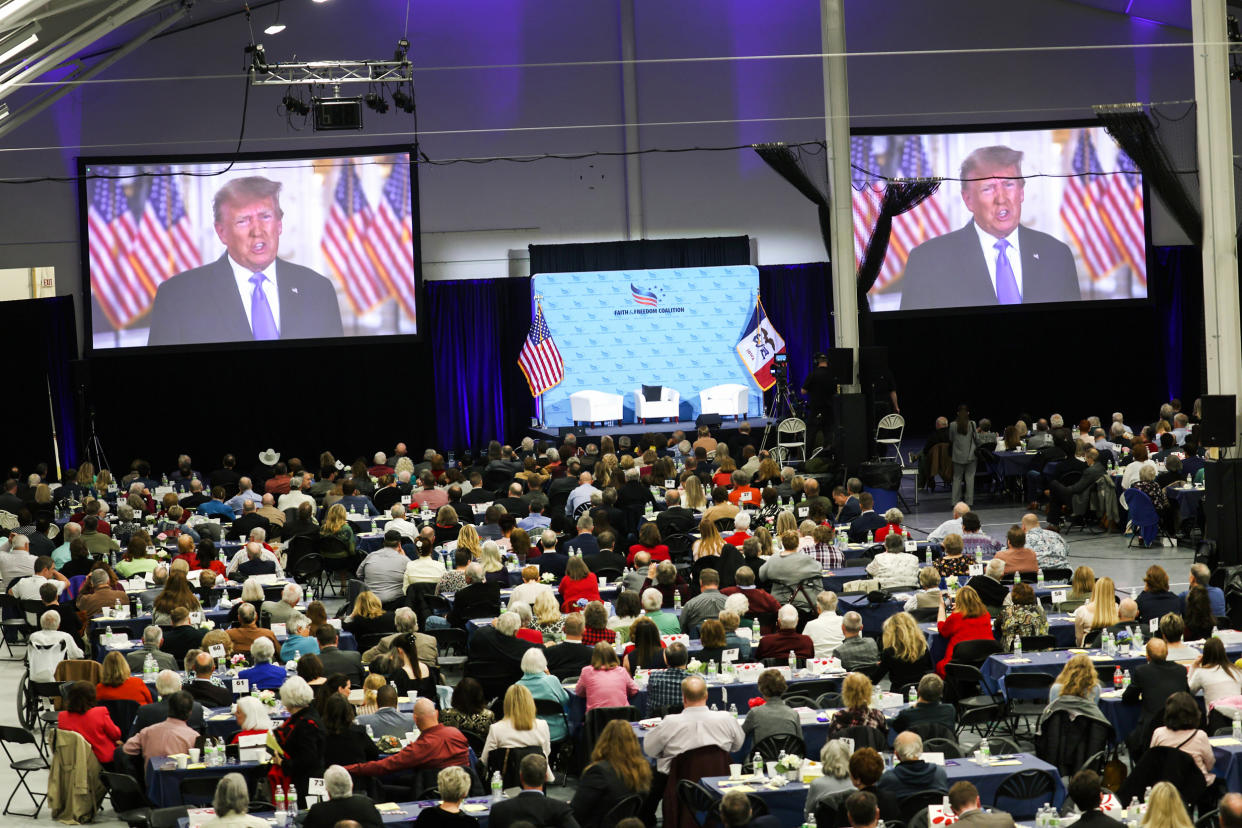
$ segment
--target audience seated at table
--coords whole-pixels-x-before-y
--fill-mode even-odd
[[[664,602],[664,597],[658,589],[647,587],[641,594],[642,607],[644,611],[643,619],[651,621],[656,627],[661,635],[681,634],[680,621],[677,615],[663,610]],[[633,641],[633,628],[631,628],[630,640]]]
[[[638,688],[629,672],[619,663],[614,647],[606,642],[601,642],[594,647],[591,664],[582,669],[574,690],[575,694],[585,698],[587,712],[597,707],[622,707],[629,705],[629,698],[638,692]]]
[[[1158,619],[1169,613],[1178,613],[1182,607],[1178,596],[1169,590],[1169,580],[1167,572],[1158,565],[1151,565],[1144,575],[1144,589],[1136,598],[1139,608],[1139,620],[1146,624],[1152,619]]]
[[[973,561],[980,552],[985,556],[999,551],[1002,547],[1001,543],[982,531],[982,524],[981,519],[977,513],[971,511],[962,516],[962,528],[963,554]]]
[[[546,640],[555,641],[563,634],[566,615],[562,614],[562,610],[554,594],[550,592],[543,592],[538,595],[534,604],[531,608],[532,617],[530,626],[539,636],[538,642],[531,636],[531,642],[542,643]]]
[[[767,658],[785,658],[791,650],[801,660],[814,657],[814,643],[808,636],[797,632],[799,617],[796,609],[791,605],[784,605],[777,614],[777,632],[762,636],[753,656],[760,660]]]
[[[1123,828],[1122,824],[1103,813],[1100,809],[1104,792],[1099,775],[1091,770],[1081,770],[1071,776],[1067,788],[1067,797],[1079,811],[1080,815],[1075,824],[1087,828]]]
[[[918,581],[919,590],[911,595],[903,605],[903,609],[909,613],[917,609],[935,609],[942,600],[939,584],[942,576],[936,566],[925,566],[918,570]]]
[[[956,721],[956,710],[952,705],[942,701],[944,685],[943,680],[933,672],[928,672],[919,681],[917,687],[917,699],[914,705],[901,710],[890,724],[892,729],[899,733],[924,724],[934,723],[952,729]]]
[[[361,641],[365,636],[390,634],[396,631],[395,620],[392,611],[385,610],[380,598],[375,592],[368,589],[359,593],[350,612],[342,622],[342,627],[354,635],[355,639]]]
[[[1096,577],[1090,566],[1080,565],[1074,570],[1067,594],[1067,603],[1078,602],[1086,602],[1092,598]],[[1062,612],[1076,610],[1078,607],[1069,607],[1063,604],[1059,608]]]
[[[847,674],[842,684],[841,692],[843,708],[834,713],[829,723],[829,738],[836,738],[842,735],[842,731],[852,727],[870,727],[882,732],[887,740],[887,724],[883,713],[871,707],[873,683],[862,673],[853,672]]]
[[[937,631],[946,641],[945,655],[936,666],[936,673],[943,677],[945,665],[951,661],[955,647],[962,641],[982,639],[986,640],[993,639],[992,620],[979,595],[972,586],[967,585],[958,591],[953,612],[947,614],[943,603],[938,611]]]
[[[453,766],[466,767],[469,761],[469,744],[461,730],[440,723],[436,705],[428,698],[420,697],[414,701],[413,717],[414,727],[420,736],[397,753],[379,760],[345,766],[345,770],[355,777],[389,777],[393,781],[411,782],[415,771]],[[299,785],[299,795],[303,788]]]
[[[70,684],[65,694],[65,706],[57,715],[57,728],[78,733],[88,742],[96,758],[105,770],[113,770],[114,753],[124,734],[113,721],[108,709],[102,706],[96,706],[96,688],[88,681],[75,681]]]
[[[1099,702],[1101,690],[1094,662],[1086,655],[1080,653],[1070,658],[1049,689],[1049,703],[1042,712],[1036,726],[1036,732],[1041,732],[1045,721],[1056,712],[1067,712],[1072,720],[1085,716],[1106,725],[1111,724],[1099,707]]]
[[[851,754],[845,743],[839,740],[832,739],[825,742],[818,758],[821,764],[822,775],[812,780],[808,788],[806,801],[804,807],[804,817],[808,823],[814,816],[816,808],[820,802],[836,794],[855,791],[855,787],[851,780],[849,765]]]
[[[1048,621],[1031,585],[1023,581],[1014,585],[1010,592],[1011,603],[1002,606],[1001,621],[1001,641],[1005,651],[1012,651],[1017,640],[1022,637],[1047,635],[1049,630]]]
[[[628,722],[615,720],[608,723],[601,732],[592,751],[590,762],[581,775],[571,803],[573,814],[581,828],[602,828],[608,824],[604,820],[605,815],[623,798],[636,793],[646,797],[651,789],[652,767],[643,755],[633,729]]]
[[[651,561],[656,563],[670,559],[669,547],[663,543],[661,531],[655,522],[646,522],[638,529],[638,542],[630,546],[625,562],[629,566],[634,566],[635,556],[640,552],[647,552]]]
[[[534,615],[531,607],[523,602],[517,601],[510,601],[507,608],[507,612],[515,613],[521,621],[519,628],[515,633],[515,637],[535,645],[542,645],[544,641],[543,633],[536,629]]]
[[[273,729],[274,724],[269,715],[270,708],[256,697],[252,696],[243,696],[238,699],[234,714],[239,730],[230,738],[230,743],[237,744],[242,736],[265,735]]]
[[[1193,662],[1189,669],[1188,686],[1192,695],[1201,692],[1206,707],[1209,713],[1214,709],[1217,701],[1224,698],[1242,695],[1242,673],[1226,653],[1224,644],[1219,637],[1212,637],[1203,642],[1202,655]]]
[[[1124,690],[1123,701],[1128,704],[1141,703],[1142,707],[1139,723],[1126,739],[1132,755],[1136,760],[1150,743],[1150,737],[1156,717],[1164,711],[1165,701],[1175,693],[1189,691],[1187,674],[1185,668],[1174,662],[1168,660],[1168,645],[1160,638],[1148,639],[1146,647],[1147,662],[1132,669],[1132,683]]]
[[[1185,638],[1194,641],[1208,639],[1216,627],[1216,620],[1211,610],[1210,598],[1206,589],[1201,586],[1195,585],[1190,588],[1187,595],[1183,601],[1183,609],[1180,613],[1185,625]]]
[[[614,644],[617,640],[617,631],[611,627],[607,608],[602,601],[597,599],[588,603],[582,610],[584,627],[581,633],[581,639],[583,643],[592,646],[600,641],[606,641]]]
[[[970,781],[959,781],[950,786],[948,795],[950,808],[957,818],[954,824],[963,828],[1014,828],[1015,822],[1008,813],[996,809],[984,810],[977,789]]]
[[[530,649],[524,655],[521,663],[523,675],[519,683],[529,691],[534,701],[550,701],[561,705],[563,712],[568,713],[569,694],[556,676],[550,673],[544,651],[539,649]],[[551,742],[561,742],[569,736],[567,715],[539,714],[539,718],[547,724]],[[479,687],[477,699],[479,705],[483,704],[482,691]],[[492,711],[488,710],[488,726],[490,726]],[[481,738],[486,738],[486,728],[483,728]],[[455,690],[454,697],[454,706],[457,702]],[[478,728],[470,728],[478,732]]]
[[[841,662],[843,668],[850,671],[869,667],[878,663],[879,655],[878,645],[874,639],[863,635],[863,623],[861,615],[855,611],[848,611],[841,620],[842,641],[835,648],[834,654]]]
[[[440,673],[436,667],[424,663],[418,658],[417,644],[411,635],[395,640],[390,654],[394,661],[392,672],[387,675],[388,679],[395,684],[400,694],[430,699],[438,706],[438,693],[436,688],[440,681]],[[326,662],[325,669],[331,669]],[[323,659],[323,652],[319,657]],[[350,655],[357,656],[357,652]]]
[[[1180,615],[1170,612],[1161,617],[1159,624],[1160,637],[1164,640],[1168,648],[1167,657],[1169,661],[1179,662],[1185,665],[1199,657],[1199,652],[1195,649],[1184,644],[1185,625]]]
[[[1173,747],[1191,756],[1204,777],[1205,784],[1210,788],[1216,782],[1216,775],[1212,773],[1216,760],[1208,735],[1200,726],[1202,717],[1198,704],[1189,692],[1180,691],[1170,695],[1164,705],[1163,725],[1156,728],[1152,734],[1149,747]]]
[[[748,565],[739,566],[734,575],[735,585],[722,588],[720,592],[725,596],[740,594],[746,597],[748,604],[748,614],[775,613],[780,609],[780,603],[767,591],[756,585],[755,576],[755,570]]]
[[[303,598],[302,587],[295,583],[287,583],[282,590],[280,601],[264,601],[261,605],[261,611],[267,614],[271,623],[285,623],[292,614],[298,611],[297,606]]]
[[[1092,589],[1092,598],[1073,612],[1077,645],[1082,646],[1088,634],[1098,630],[1103,630],[1120,622],[1113,580],[1106,576],[1096,580]]]
[[[441,711],[440,720],[442,724],[476,735],[481,741],[486,738],[489,729],[494,721],[494,713],[488,706],[482,685],[474,678],[464,677],[454,688],[449,707]],[[527,663],[526,658],[533,655],[542,656],[542,651],[532,648],[523,658],[523,664]]]
[[[245,777],[241,773],[234,772],[227,774],[217,782],[212,801],[213,816],[202,824],[211,828],[265,828],[268,824],[267,820],[248,813],[249,803],[249,787]]]
[[[464,584],[456,593],[452,607],[446,619],[449,626],[461,628],[471,619],[496,617],[500,610],[500,584],[486,579],[482,566],[478,561],[471,561],[464,569]]]
[[[803,629],[803,633],[812,639],[815,649],[815,658],[831,657],[844,638],[842,627],[842,619],[836,612],[838,601],[836,593],[825,589],[817,597],[816,604],[817,616],[809,621]]]
[[[460,546],[454,550],[454,568],[446,571],[437,583],[435,591],[437,595],[448,594],[454,594],[467,587],[466,571],[473,559],[470,550]]]
[[[1005,562],[1004,574],[1023,573],[1034,574],[1038,567],[1037,557],[1034,551],[1026,546],[1026,535],[1021,526],[1015,525],[1009,528],[1006,535],[1006,548],[998,551],[994,558]]]
[[[666,609],[673,608],[675,604],[675,596],[679,595],[683,607],[690,599],[692,594],[689,585],[671,561],[664,561],[657,564],[652,564],[649,568],[648,577],[642,584],[641,593],[645,595],[648,590],[656,590],[661,596],[661,606]]]
[[[97,700],[126,699],[134,701],[141,705],[148,704],[152,701],[150,692],[142,678],[132,675],[124,655],[117,650],[107,654],[102,663],[101,679],[96,688]]]
[[[876,784],[878,790],[890,793],[900,800],[923,791],[941,791],[947,793],[949,786],[944,766],[930,763],[922,759],[923,747],[922,738],[915,732],[907,731],[898,734],[893,747],[897,762],[892,768],[884,773]]]
[[[905,612],[899,612],[886,619],[882,626],[881,642],[883,647],[876,666],[861,669],[876,683],[888,676],[893,691],[911,684],[917,684],[924,676],[933,670],[926,638],[911,615]]]
[[[382,828],[383,822],[382,817],[372,800],[365,796],[353,793],[353,781],[349,773],[339,764],[332,764],[325,769],[323,778],[328,800],[315,803],[307,813],[302,824],[304,828],[331,828],[343,821],[353,822],[362,828]],[[458,774],[466,780],[465,792],[469,787],[469,777],[459,768],[449,768],[442,771],[439,782],[442,799],[455,794],[452,783],[446,785],[443,778],[445,773]],[[478,825],[473,818],[462,815],[467,825]],[[429,820],[420,824],[440,824]],[[462,793],[456,804],[466,796]],[[438,809],[432,808],[426,810],[433,811]]]
[[[461,810],[462,803],[469,794],[471,783],[470,775],[460,767],[450,767],[440,770],[437,776],[437,789],[440,794],[440,803],[423,809],[412,824],[421,828],[470,828],[479,826],[478,820]],[[325,823],[321,826],[314,826],[314,828],[333,828],[335,823]]]
[[[822,569],[814,558],[799,551],[800,539],[797,532],[792,530],[781,533],[780,538],[781,550],[766,561],[759,570],[760,579],[769,583],[772,596],[781,604],[791,604],[800,612],[813,613],[816,598],[823,589]]]
[[[1139,826],[1143,828],[1193,828],[1194,824],[1186,810],[1181,792],[1170,782],[1162,781],[1153,786],[1146,800],[1146,808]]]
[[[757,745],[770,736],[786,734],[801,738],[803,734],[801,720],[798,713],[786,704],[783,698],[788,689],[788,684],[780,672],[774,669],[766,669],[758,676],[757,689],[764,703],[749,709],[742,724],[743,732],[750,736],[752,744]]]
[[[866,568],[867,573],[878,580],[881,588],[885,589],[901,586],[911,586],[918,583],[919,562],[917,556],[905,551],[905,538],[895,533],[891,533],[884,539],[884,550],[875,556]]]
[[[852,783],[857,790],[873,795],[877,802],[881,818],[887,820],[900,820],[900,806],[897,799],[889,792],[880,790],[875,786],[885,771],[884,757],[871,747],[857,748],[849,759],[849,772]],[[844,808],[838,808],[839,823],[844,826],[846,822],[842,814]],[[830,795],[833,799],[842,794]],[[842,804],[849,799],[842,797]]]
[[[185,691],[178,691],[167,698],[168,710],[166,719],[146,727],[134,734],[124,743],[123,750],[128,755],[141,757],[145,768],[146,759],[153,756],[166,756],[186,752],[197,743],[199,736],[198,732],[189,727],[187,721],[193,709],[193,698]]]
[[[346,697],[338,693],[333,693],[324,700],[321,712],[320,721],[324,734],[325,745],[331,745],[328,754],[335,761],[345,764],[351,764],[377,760],[380,755],[376,744],[367,734],[364,727],[356,722],[355,707]]]
[[[516,681],[521,675],[520,665],[521,659],[526,650],[539,645],[515,637],[521,626],[521,618],[516,612],[506,611],[498,616],[493,624],[480,628],[470,637],[468,653],[471,663],[482,665],[489,673],[496,670],[507,670],[511,672],[512,680]]]
[[[579,607],[579,601],[584,600],[588,602],[600,600],[599,584],[597,576],[588,570],[585,559],[581,557],[573,557],[567,562],[565,577],[560,580],[559,587],[562,611],[567,612],[573,611]]]
[[[503,708],[505,717],[491,724],[479,759],[485,766],[492,751],[529,747],[539,747],[545,758],[551,755],[550,731],[546,722],[536,716],[535,705],[529,689],[519,683],[508,687],[504,695]],[[548,782],[554,778],[549,771]]]

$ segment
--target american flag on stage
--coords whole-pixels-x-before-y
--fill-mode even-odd
[[[149,309],[150,296],[136,272],[130,258],[130,251],[136,231],[136,226],[121,180],[114,178],[118,171],[116,167],[97,167],[94,172],[100,176],[89,182],[90,194],[88,210],[88,250],[92,291],[101,308],[115,329],[125,328]]]
[[[856,259],[856,269],[861,266],[866,247],[876,223],[883,194],[883,185],[874,180],[872,171],[874,166],[873,136],[851,136],[851,177],[854,250]]]
[[[374,219],[353,164],[341,166],[332,205],[325,226],[322,248],[329,266],[342,286],[355,313],[367,313],[392,294],[374,268],[368,255],[365,240],[371,231]]]
[[[736,349],[740,357],[760,388],[766,392],[775,382],[771,370],[776,355],[785,351],[785,342],[778,332],[776,332],[758,297],[756,297],[756,304],[746,331],[737,344]]]
[[[537,304],[536,313],[519,357],[518,363],[527,380],[532,396],[538,396],[559,384],[564,379],[564,366],[562,358],[551,336],[541,305]]]
[[[939,199],[941,194],[940,190],[911,210],[894,218],[887,259],[875,286],[883,287],[897,274],[902,273],[911,250],[926,240],[942,235],[950,230],[948,217]],[[900,164],[901,174],[909,178],[925,178],[933,176],[921,136],[909,136],[904,143]]]
[[[1113,244],[1099,207],[1102,193],[1108,183],[1101,180],[1101,168],[1088,131],[1079,129],[1072,165],[1073,174],[1064,191],[1060,212],[1062,220],[1093,281],[1108,275],[1120,262],[1120,255]]]
[[[406,318],[416,320],[416,287],[412,241],[411,183],[408,163],[399,160],[393,166],[383,189],[372,232],[366,237],[365,242],[371,262],[391,294],[395,296]]]
[[[1117,163],[1120,174],[1108,176],[1101,186],[1100,213],[1120,254],[1129,265],[1136,279],[1146,285],[1145,235],[1143,217],[1143,195],[1141,179],[1137,166],[1125,152],[1119,149]]]
[[[203,264],[193,236],[178,185],[169,165],[156,168],[132,248],[133,264],[151,298],[159,284],[177,274]]]

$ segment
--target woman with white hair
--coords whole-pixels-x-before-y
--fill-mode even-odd
[[[886,511],[883,517],[887,524],[881,527],[874,532],[874,541],[877,543],[882,543],[889,533],[893,532],[899,535],[905,535],[906,531],[903,529],[904,515],[900,510],[895,507]]]
[[[248,814],[249,797],[246,779],[239,773],[234,772],[226,775],[217,783],[212,804],[215,816],[203,824],[212,828],[269,828],[266,820]]]
[[[501,559],[499,545],[493,540],[486,540],[482,544],[478,559],[487,581],[499,583],[504,587],[508,587],[508,574]]]
[[[232,737],[231,743],[236,744],[241,736],[265,734],[272,730],[273,724],[268,713],[268,707],[257,698],[252,696],[242,696],[236,704],[235,717],[240,731]]]
[[[461,806],[470,789],[470,776],[460,767],[449,767],[439,771],[437,778],[437,786],[441,799],[439,805],[423,809],[412,825],[424,828],[442,828],[446,826],[460,826],[464,828],[479,825],[477,819],[461,812]],[[309,828],[325,828],[325,826],[312,826]]]
[[[559,742],[568,737],[567,719],[569,695],[560,681],[549,673],[547,661],[544,650],[532,648],[526,651],[521,660],[522,679],[517,683],[527,688],[535,701],[552,701],[561,705],[566,715],[539,714],[539,718],[547,724],[551,741]]]
[[[804,811],[807,821],[811,818],[820,802],[837,793],[854,789],[849,770],[850,751],[844,742],[834,739],[825,743],[821,750],[822,776],[813,780],[808,790]]]
[[[254,577],[249,577],[243,583],[240,598],[233,603],[228,618],[228,623],[230,627],[238,624],[238,612],[244,604],[249,603],[254,607],[256,620],[260,617],[261,608],[264,601],[264,588]]]
[[[311,621],[299,611],[295,611],[288,618],[286,623],[287,637],[281,646],[280,657],[282,661],[296,661],[303,655],[309,653],[319,654],[320,649],[317,639],[309,635]]]
[[[517,616],[519,623],[517,627],[509,634],[519,639],[542,645],[543,641],[543,634],[534,628],[534,618],[531,606],[523,602],[510,600],[505,612],[498,617],[497,629],[504,632],[505,628],[500,625],[500,620],[511,613]]]
[[[269,773],[269,778],[273,785],[285,787],[291,782],[297,787],[298,808],[306,808],[305,797],[311,777],[322,778],[325,738],[313,706],[314,694],[309,685],[301,677],[288,678],[280,688],[280,700],[290,715],[273,733],[277,748],[273,755],[274,764]]]
[[[251,687],[260,690],[281,688],[285,682],[287,676],[285,668],[281,665],[272,663],[276,649],[269,638],[257,638],[251,646],[250,654],[255,666],[239,671],[238,677],[248,680]]]
[[[382,817],[369,797],[353,793],[353,784],[351,775],[338,763],[328,767],[324,773],[324,784],[328,799],[312,806],[302,824],[303,828],[332,828],[340,821],[354,821],[367,828],[382,825]]]

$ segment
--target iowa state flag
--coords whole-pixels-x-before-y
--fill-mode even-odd
[[[775,330],[760,301],[757,296],[755,309],[744,334],[736,346],[739,356],[760,388],[766,392],[775,382],[770,370],[776,355],[785,352],[785,341]]]

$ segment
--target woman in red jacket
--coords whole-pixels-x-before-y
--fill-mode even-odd
[[[945,665],[951,661],[957,643],[968,640],[993,639],[992,619],[978,594],[972,587],[966,586],[957,592],[955,610],[946,617],[945,604],[941,601],[938,611],[937,628],[938,632],[947,642],[945,655],[936,666],[936,672],[943,678],[945,670]]]
[[[576,603],[583,598],[588,603],[592,601],[601,601],[597,576],[590,572],[582,557],[570,557],[566,565],[566,575],[562,578],[559,587],[562,611],[567,613],[580,610]]]
[[[96,705],[96,687],[85,680],[71,683],[66,695],[66,709],[58,713],[57,725],[60,730],[76,732],[90,743],[93,753],[105,769],[111,769],[115,751],[120,742],[122,734],[119,728],[113,721],[106,707]]]
[[[150,704],[153,700],[149,689],[142,678],[132,676],[125,657],[120,651],[112,651],[106,656],[102,664],[101,681],[96,688],[96,696],[99,701],[114,699],[128,699],[136,701],[139,705]]]
[[[640,527],[638,534],[638,543],[631,546],[626,560],[627,566],[634,566],[634,556],[641,551],[645,551],[650,554],[652,563],[657,563],[661,561],[670,560],[670,555],[668,546],[662,543],[661,534],[654,522],[647,522]]]

